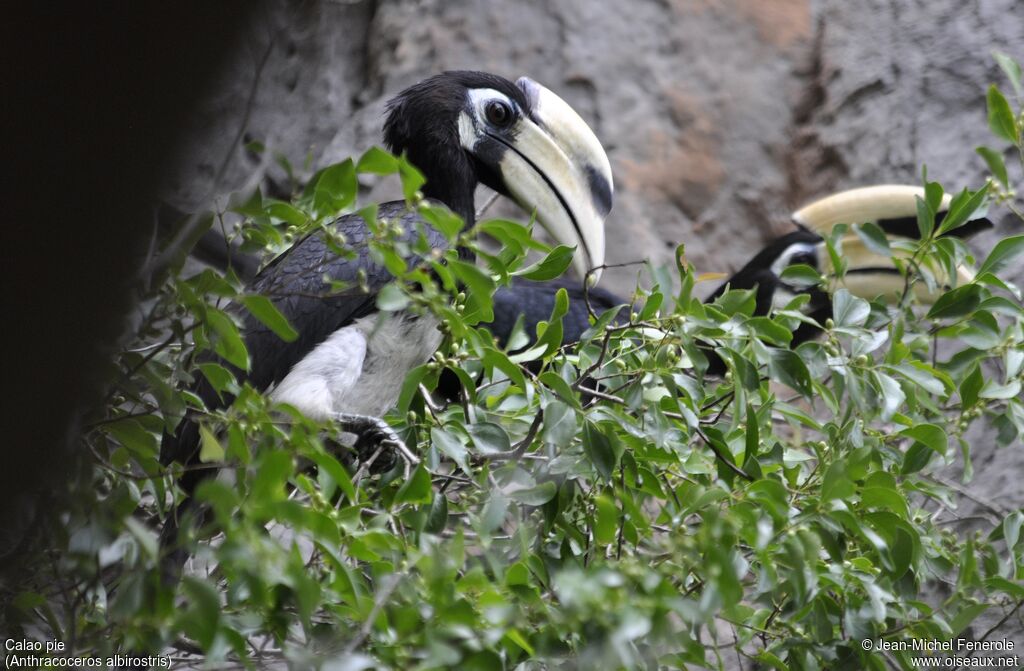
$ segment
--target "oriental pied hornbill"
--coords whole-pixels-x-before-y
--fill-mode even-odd
[[[709,295],[706,302],[712,302],[728,289],[756,290],[754,315],[763,315],[786,306],[799,294],[807,294],[810,298],[800,309],[816,323],[802,322],[793,333],[792,348],[815,337],[822,331],[819,325],[832,316],[831,297],[825,287],[781,279],[785,268],[796,265],[807,265],[828,276],[833,274],[823,237],[839,224],[875,223],[891,238],[918,238],[919,234],[916,218],[916,197],[924,197],[921,187],[897,185],[879,185],[845,191],[817,200],[792,214],[792,220],[799,228],[770,242],[739,270]],[[494,321],[487,326],[500,344],[507,344],[517,320],[521,315],[525,334],[535,334],[538,322],[550,318],[558,289],[564,287],[569,293],[569,309],[563,320],[563,343],[575,343],[590,325],[582,285],[564,279],[550,282],[518,281],[497,291],[494,298]],[[842,252],[848,264],[842,283],[854,294],[867,299],[897,295],[904,290],[904,279],[889,258],[871,253],[857,235],[850,233],[842,239]],[[597,313],[630,302],[609,292],[590,289],[591,305]],[[966,238],[993,225],[987,218],[976,217],[948,234]],[[455,398],[460,384],[454,375],[442,376],[438,389],[445,398]],[[703,348],[709,361],[708,374],[721,376],[726,370],[725,364],[711,348]],[[936,296],[920,283],[914,289],[922,302],[933,302]],[[951,199],[947,194],[936,216],[936,227],[944,219]],[[970,281],[972,273],[965,267],[959,267],[958,282]],[[950,282],[939,271],[936,276],[943,285]]]
[[[451,70],[408,87],[388,103],[383,138],[390,152],[404,154],[424,175],[423,195],[447,206],[471,227],[474,217],[474,191],[480,182],[511,198],[541,223],[557,241],[577,248],[573,263],[581,275],[597,276],[604,257],[603,221],[612,206],[612,179],[609,161],[598,139],[576,112],[555,94],[525,76],[514,83],[498,76],[477,72]],[[240,378],[315,419],[335,421],[343,430],[357,435],[357,449],[369,443],[405,450],[397,436],[379,417],[394,405],[407,372],[430,357],[443,338],[433,317],[405,312],[378,314],[374,295],[392,279],[384,267],[370,258],[368,246],[369,230],[360,215],[346,215],[331,224],[355,254],[344,258],[334,255],[319,233],[302,239],[258,273],[249,286],[253,292],[267,295],[300,335],[294,342],[284,342],[251,315],[243,316],[243,334],[252,361],[249,372],[236,371]],[[161,447],[161,462],[195,463],[199,449],[198,425],[193,417],[186,417],[173,434],[166,434]],[[434,247],[443,250],[448,243],[401,201],[379,205],[379,218],[400,224],[410,242],[422,231]],[[176,543],[179,515],[193,506],[187,498],[175,516],[167,520],[161,536],[165,547]],[[210,470],[191,470],[183,476],[181,486],[189,495]],[[225,402],[203,381],[196,391],[209,408]],[[340,292],[325,281],[325,276],[353,287]],[[186,556],[177,550],[172,569],[176,573]],[[471,257],[469,250],[459,249],[461,258]]]

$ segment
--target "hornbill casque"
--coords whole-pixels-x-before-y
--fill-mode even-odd
[[[404,154],[424,175],[423,195],[448,207],[462,218],[467,228],[474,224],[474,192],[479,182],[514,200],[560,243],[576,247],[573,263],[578,273],[598,277],[604,256],[604,219],[611,209],[613,185],[609,160],[594,133],[569,105],[547,89],[525,76],[514,83],[496,75],[469,71],[451,71],[426,79],[404,90],[387,104],[383,142],[393,154]],[[268,295],[300,336],[286,343],[252,315],[241,314],[243,335],[251,360],[249,372],[235,371],[239,379],[268,392],[273,400],[294,406],[312,419],[335,421],[342,430],[357,435],[356,450],[363,453],[366,444],[407,451],[396,434],[379,418],[395,404],[407,372],[428,360],[443,339],[435,318],[409,312],[377,313],[375,294],[394,278],[369,255],[370,231],[360,215],[340,216],[331,226],[344,237],[354,256],[340,257],[331,252],[323,238],[315,233],[305,237],[262,269],[250,283],[250,292]],[[178,545],[181,515],[198,512],[191,496],[199,482],[212,474],[209,469],[186,470],[179,483],[187,496],[174,515],[167,517],[160,537],[169,554],[164,577],[175,577],[188,555]],[[199,430],[194,416],[186,416],[174,432],[165,434],[161,447],[161,463],[196,464],[199,450]],[[443,251],[448,243],[402,201],[380,204],[378,218],[402,225],[406,241],[414,241],[422,229],[432,246]],[[202,378],[195,391],[211,410],[227,403]],[[352,288],[339,291],[325,281],[325,276]],[[459,257],[471,260],[472,252],[459,248]]]
[[[809,300],[801,306],[801,311],[816,323],[801,322],[794,332],[790,346],[795,347],[821,334],[820,325],[832,316],[831,294],[819,284],[799,284],[781,278],[786,268],[801,264],[809,266],[828,276],[834,275],[823,239],[839,224],[875,223],[891,238],[919,239],[915,198],[925,195],[920,187],[900,185],[879,185],[848,190],[819,199],[793,213],[792,220],[798,229],[774,239],[709,295],[705,302],[711,303],[729,289],[756,290],[754,315],[767,315],[774,309],[784,309],[798,294],[808,294]],[[570,298],[568,311],[563,318],[563,344],[575,343],[590,325],[583,287],[579,281],[561,279],[548,282],[517,281],[496,291],[494,299],[494,322],[485,325],[500,344],[506,345],[520,316],[526,335],[535,334],[538,322],[549,319],[555,304],[555,295],[560,288],[566,288]],[[904,279],[890,259],[870,252],[856,234],[849,233],[842,238],[842,252],[848,264],[842,283],[852,294],[871,300],[881,296],[892,298],[904,290]],[[596,313],[631,302],[608,291],[589,289],[589,300]],[[965,238],[993,226],[987,218],[979,216],[947,234]],[[726,371],[726,363],[710,348],[702,348],[708,360],[707,374],[719,376]],[[442,374],[438,389],[445,398],[456,398],[460,384],[455,376]],[[932,303],[938,296],[919,283],[914,289],[922,303]],[[947,194],[936,216],[936,227],[943,221],[951,201]],[[971,280],[972,275],[967,267],[959,267],[958,283]],[[947,287],[950,278],[939,278]],[[620,313],[619,322],[627,316]]]

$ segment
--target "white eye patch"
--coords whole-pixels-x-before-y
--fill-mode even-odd
[[[492,101],[501,101],[511,109],[517,109],[517,105],[505,95],[496,90],[488,88],[481,89],[469,89],[468,95],[472,117],[468,110],[463,110],[459,116],[458,123],[460,142],[464,149],[472,150],[478,138],[477,127],[483,123],[485,106]]]

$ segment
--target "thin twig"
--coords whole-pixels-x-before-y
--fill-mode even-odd
[[[500,196],[499,192],[494,191],[475,213],[475,218],[480,219],[486,212]]]
[[[1010,619],[1018,611],[1019,611],[1024,603],[1024,599],[1016,603],[1015,607],[1011,610],[1000,620],[989,629],[980,637],[979,641],[984,641]],[[973,651],[969,656],[973,655]]]

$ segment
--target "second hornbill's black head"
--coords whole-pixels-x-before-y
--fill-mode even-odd
[[[424,195],[439,200],[472,224],[474,189],[480,182],[515,200],[526,212],[536,212],[538,220],[558,242],[578,248],[573,262],[580,275],[603,264],[605,248],[603,222],[611,208],[613,187],[610,164],[602,146],[590,128],[568,104],[546,88],[523,76],[515,83],[495,75],[469,71],[453,71],[434,76],[409,87],[389,102],[383,137],[392,153],[404,153],[425,176]],[[590,276],[596,281],[599,271]]]
[[[798,230],[775,239],[754,256],[748,263],[714,291],[708,298],[708,302],[714,301],[728,289],[756,290],[756,303],[755,314],[766,315],[773,310],[785,308],[797,295],[806,294],[810,299],[800,307],[804,313],[820,323],[832,316],[830,296],[821,284],[806,281],[801,278],[783,279],[783,273],[789,266],[806,265],[819,270],[823,267],[821,256],[824,250],[823,238],[810,231]],[[793,347],[813,337],[820,330],[810,324],[802,323],[794,333]]]

